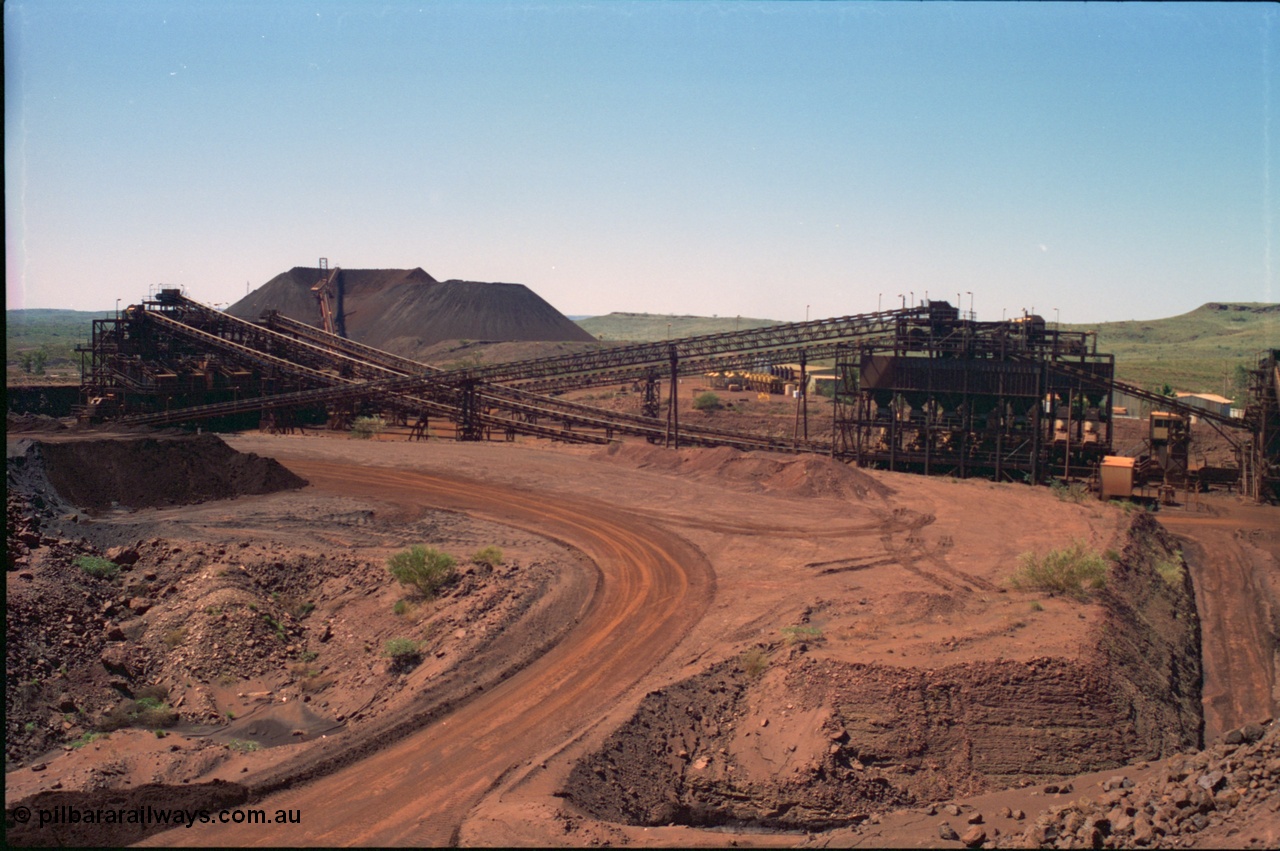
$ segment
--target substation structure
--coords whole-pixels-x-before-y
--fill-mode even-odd
[[[964,319],[948,302],[657,342],[605,347],[583,353],[445,370],[368,346],[271,311],[252,323],[189,299],[177,289],[164,289],[113,318],[94,320],[90,344],[82,351],[82,421],[145,425],[208,424],[213,428],[288,430],[303,423],[344,429],[359,415],[380,415],[410,427],[410,437],[425,437],[430,420],[451,422],[458,440],[481,440],[521,434],[571,442],[604,443],[626,434],[669,446],[714,446],[825,454],[862,466],[933,474],[1029,481],[1091,476],[1112,449],[1112,395],[1117,391],[1152,401],[1168,412],[1207,421],[1237,446],[1242,489],[1261,500],[1280,488],[1280,350],[1270,352],[1254,373],[1253,399],[1242,420],[1219,416],[1114,380],[1114,356],[1098,352],[1092,332],[1061,332],[1034,315],[997,323]],[[733,371],[768,372],[779,364],[800,363],[797,387],[805,388],[806,363],[834,359],[837,365],[831,440],[810,439],[804,391],[797,400],[797,431],[789,440],[680,421],[673,391],[681,377]],[[557,397],[562,391],[613,384],[643,389],[641,414],[615,412]],[[665,416],[660,402],[664,382],[668,390]]]
[[[923,473],[1040,482],[1051,476],[1089,476],[1112,450],[1112,396],[1114,385],[1114,356],[1096,352],[1096,337],[1089,332],[1067,332],[1048,328],[1039,316],[987,323],[959,319],[957,311],[944,302],[932,302],[928,317],[902,320],[891,342],[842,345],[837,354],[833,454],[862,466]]]

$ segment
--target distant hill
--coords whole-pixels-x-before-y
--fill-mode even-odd
[[[1104,323],[1091,325],[1062,325],[1065,330],[1083,331],[1096,330],[1098,335],[1098,351],[1115,353],[1118,377],[1124,381],[1156,390],[1166,383],[1177,390],[1217,393],[1237,399],[1245,389],[1236,384],[1237,366],[1256,367],[1258,353],[1267,348],[1280,347],[1280,304],[1211,302],[1182,315],[1161,319]]]
[[[608,341],[653,342],[667,339],[733,331],[784,324],[775,320],[740,317],[702,317],[698,316],[616,312],[611,314],[577,320],[577,324],[597,339]]]

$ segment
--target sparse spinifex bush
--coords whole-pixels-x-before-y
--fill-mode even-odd
[[[110,560],[100,557],[84,555],[75,559],[75,564],[85,573],[96,578],[113,578],[119,573],[120,567]]]
[[[1108,563],[1103,556],[1088,549],[1083,542],[1077,540],[1064,549],[1054,550],[1041,557],[1029,552],[1021,555],[1019,569],[1009,580],[1011,586],[1018,590],[1037,590],[1082,599],[1091,591],[1105,587]]]
[[[408,638],[396,638],[387,641],[384,647],[384,655],[390,659],[392,669],[398,671],[404,671],[416,666],[422,657],[421,648],[418,642]]]
[[[397,553],[389,558],[387,565],[390,572],[397,581],[415,588],[428,598],[434,597],[438,591],[454,579],[456,574],[454,557],[441,551],[421,545],[415,545],[408,550]]]
[[[786,626],[780,630],[786,639],[788,644],[794,644],[802,642],[814,642],[821,641],[824,637],[821,629],[811,625]]]
[[[721,399],[717,394],[708,391],[700,394],[693,401],[693,406],[695,410],[709,412],[721,409],[723,406]]]
[[[1157,573],[1171,586],[1176,588],[1182,586],[1184,582],[1185,568],[1179,553],[1171,555],[1156,555],[1153,559],[1153,565]]]
[[[755,679],[762,675],[769,665],[769,653],[765,648],[757,646],[749,649],[742,654],[741,661],[744,671],[750,679]]]
[[[503,564],[503,553],[501,549],[496,546],[489,545],[483,548],[474,553],[471,558],[472,563],[478,565],[491,567],[496,567]]]
[[[351,436],[356,439],[371,439],[385,430],[386,422],[380,417],[361,416],[354,419],[351,430]]]
[[[141,697],[135,700],[125,700],[118,704],[98,723],[97,728],[99,732],[108,732],[127,727],[138,727],[152,729],[172,726],[178,719],[177,713],[164,701],[155,697]]]
[[[1090,497],[1088,486],[1081,483],[1075,482],[1070,483],[1055,481],[1051,483],[1051,490],[1060,501],[1080,504]]]

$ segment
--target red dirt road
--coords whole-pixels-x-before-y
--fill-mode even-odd
[[[1185,542],[1184,554],[1191,570],[1202,631],[1204,678],[1205,743],[1210,744],[1235,727],[1273,717],[1277,707],[1277,645],[1272,630],[1277,587],[1267,587],[1275,574],[1271,565],[1280,560],[1280,531],[1276,527],[1276,509],[1264,506],[1246,505],[1227,498],[1206,500],[1207,513],[1168,511],[1161,513],[1160,522]]]
[[[706,611],[714,594],[714,576],[705,558],[692,545],[644,520],[600,504],[537,494],[440,475],[285,458],[281,460],[320,490],[399,503],[411,509],[433,507],[466,512],[558,539],[579,549],[599,567],[600,579],[576,629],[539,661],[470,701],[460,710],[364,760],[303,787],[269,796],[253,805],[270,813],[280,809],[301,810],[301,826],[202,825],[152,836],[146,845],[444,845],[452,842],[468,809],[506,772],[571,737],[666,656]]]

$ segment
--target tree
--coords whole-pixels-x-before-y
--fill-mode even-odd
[[[23,372],[27,374],[43,375],[48,358],[47,352],[43,348],[35,351],[28,351],[19,353],[19,363]]]
[[[1251,372],[1245,364],[1237,364],[1234,369],[1232,382],[1236,393],[1241,394],[1247,393],[1250,387],[1251,379]]]

